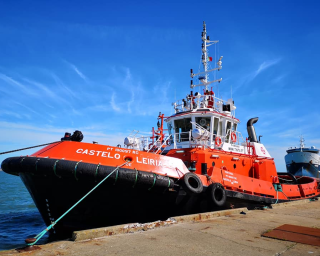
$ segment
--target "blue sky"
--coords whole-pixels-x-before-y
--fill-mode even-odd
[[[217,55],[223,55],[223,68],[219,73],[223,80],[219,87],[219,95],[225,100],[230,97],[231,91],[237,107],[236,116],[241,120],[240,129],[246,137],[246,123],[249,118],[259,116],[259,121],[256,125],[257,135],[263,135],[262,141],[275,159],[278,171],[285,171],[284,156],[288,147],[298,145],[300,133],[304,135],[307,145],[320,147],[320,115],[318,103],[320,92],[319,86],[320,74],[317,70],[320,54],[320,22],[319,13],[320,2],[315,1],[139,1],[135,3],[127,1],[36,1],[19,0],[0,2],[0,152],[59,140],[66,131],[72,132],[77,129],[82,131],[86,142],[98,141],[103,144],[118,145],[134,129],[147,133],[156,123],[156,118],[159,111],[169,115],[173,113],[171,103],[184,97],[189,92],[190,68],[197,70],[200,61],[202,21],[206,21],[209,38],[220,40]],[[33,150],[0,157],[0,161],[8,156],[31,154]]]

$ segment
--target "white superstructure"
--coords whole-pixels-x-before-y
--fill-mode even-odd
[[[222,69],[222,56],[218,58],[217,62],[212,62],[213,58],[209,54],[209,47],[218,45],[219,41],[211,41],[206,31],[206,25],[204,21],[201,37],[202,43],[201,58],[202,68],[195,74],[191,68],[190,75],[192,79],[190,83],[191,92],[184,98],[173,103],[172,104],[175,112],[172,116],[164,118],[167,123],[168,133],[167,137],[162,136],[163,129],[158,125],[158,130],[153,132],[152,141],[149,145],[147,150],[151,149],[155,152],[159,152],[159,150],[154,150],[155,145],[165,153],[172,149],[200,147],[204,147],[242,154],[256,155],[270,158],[270,155],[264,146],[256,137],[253,125],[259,118],[254,118],[249,120],[247,126],[249,138],[245,139],[237,129],[240,122],[235,116],[236,107],[233,99],[231,98],[224,100],[216,96],[211,86],[222,81],[222,78],[215,79],[217,72]],[[141,143],[146,139],[141,139],[140,142],[133,138],[127,138],[125,145],[131,148],[143,148],[142,145],[148,145],[148,143]],[[213,81],[209,79],[209,75],[215,73]],[[159,115],[159,119],[163,119],[163,115]]]

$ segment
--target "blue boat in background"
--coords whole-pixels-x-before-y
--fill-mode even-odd
[[[309,147],[305,147],[303,138],[301,135],[300,140],[300,147],[289,148],[285,157],[287,172],[292,174],[296,176],[306,176],[320,178],[320,159],[319,150],[313,146]]]

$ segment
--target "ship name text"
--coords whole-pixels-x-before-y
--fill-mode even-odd
[[[120,154],[116,153],[114,154],[110,152],[102,151],[93,150],[85,149],[81,149],[81,148],[76,150],[76,153],[81,154],[85,154],[93,156],[99,156],[103,157],[110,158],[120,159]]]
[[[102,151],[86,149],[78,148],[75,153],[82,154],[93,156],[98,156],[113,159],[120,159],[121,157],[120,152],[123,153],[119,150],[115,150],[119,152],[119,153],[114,152]],[[157,166],[162,166],[162,162],[159,160],[138,156],[136,156],[136,162],[140,164],[150,165]],[[132,154],[136,154],[139,152],[137,151],[133,151],[132,150]],[[131,152],[125,152],[129,150],[124,150],[123,149],[124,153],[131,153]],[[128,164],[129,166],[132,164]]]

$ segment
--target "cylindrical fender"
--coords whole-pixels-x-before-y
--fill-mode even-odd
[[[190,195],[195,194],[199,194],[203,192],[203,185],[201,179],[194,173],[188,172],[190,173],[186,173],[183,178],[183,182],[182,185],[185,191]]]
[[[224,187],[219,183],[214,183],[210,185],[208,191],[212,202],[214,206],[216,206],[221,207],[225,205],[226,201],[226,193]]]

